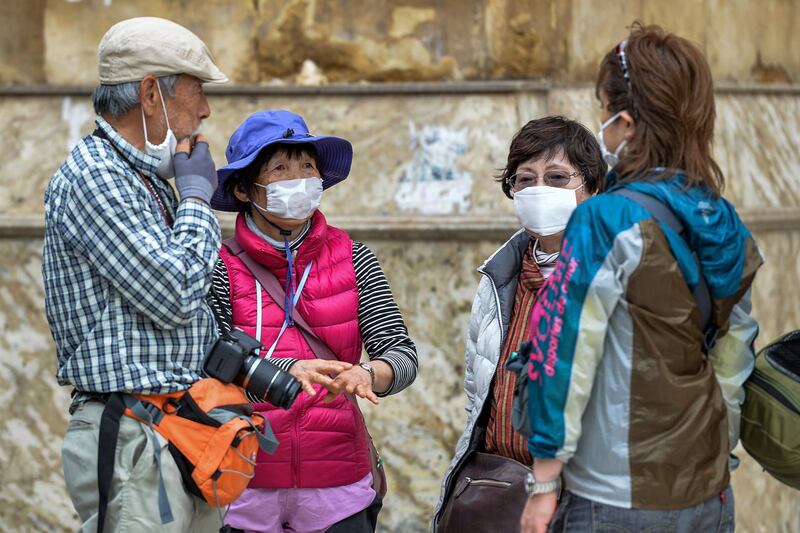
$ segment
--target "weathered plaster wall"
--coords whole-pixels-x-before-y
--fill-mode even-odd
[[[68,390],[54,384],[54,348],[44,315],[40,238],[15,235],[15,230],[35,234],[47,182],[71,146],[92,128],[91,106],[86,93],[58,91],[58,86],[93,85],[96,81],[95,46],[108,26],[121,19],[141,15],[167,16],[190,27],[204,38],[234,83],[245,84],[458,80],[538,79],[555,82],[555,89],[437,94],[298,95],[294,93],[211,95],[212,116],[205,127],[217,163],[222,163],[226,139],[247,114],[263,108],[287,108],[303,114],[314,132],[341,135],[353,141],[356,157],[350,179],[325,194],[323,209],[331,217],[384,227],[386,231],[370,229],[367,241],[382,262],[419,349],[423,371],[412,389],[365,410],[389,470],[390,494],[381,516],[382,532],[423,532],[438,494],[438,485],[464,421],[462,382],[465,325],[477,281],[475,269],[502,241],[502,235],[471,234],[469,229],[496,223],[510,233],[511,205],[490,177],[503,165],[510,136],[527,120],[558,112],[597,129],[597,107],[590,84],[598,61],[635,18],[662,24],[702,45],[718,82],[798,82],[800,78],[800,3],[790,0],[661,0],[525,0],[326,0],[180,1],[158,0],[10,0],[0,4],[0,84],[46,84],[57,90],[51,96],[0,95],[0,223],[0,373],[0,489],[0,531],[71,531],[77,524],[61,478],[59,449],[67,418]],[[728,179],[727,197],[751,220],[775,219],[770,231],[755,232],[767,262],[754,289],[754,312],[761,325],[759,345],[800,324],[800,231],[796,220],[800,166],[800,92],[774,93],[763,87],[751,92],[722,90],[717,94],[716,155]],[[734,478],[740,532],[800,531],[800,493],[781,486],[747,458]],[[405,223],[429,227],[429,234],[411,234]]]
[[[407,242],[373,240],[367,241],[381,260],[419,350],[423,369],[415,385],[399,396],[384,399],[378,407],[364,406],[373,436],[386,460],[391,491],[381,518],[384,532],[422,532],[438,495],[438,484],[464,422],[462,381],[464,339],[467,319],[477,280],[474,268],[499,245],[494,241]],[[66,426],[67,391],[54,385],[54,360],[50,334],[43,316],[43,291],[39,274],[41,241],[0,241],[0,383],[0,400],[8,407],[0,412],[0,529],[7,531],[74,531],[75,519],[61,479],[59,445]],[[800,232],[756,234],[767,261],[755,284],[754,309],[762,327],[761,344],[798,324],[796,298],[776,297],[800,287],[800,268],[795,259],[800,253]],[[759,466],[745,457],[741,469],[733,475],[740,532],[800,531],[800,496],[762,473]]]
[[[0,70],[0,81],[10,83],[92,84],[96,82],[95,45],[110,24],[135,15],[157,15],[174,19],[202,35],[231,79],[239,83],[267,83],[275,79],[293,81],[307,58],[315,62],[330,82],[542,78],[564,81],[593,81],[598,60],[625,34],[625,26],[636,20],[659,23],[702,45],[717,80],[783,82],[800,80],[800,4],[792,0],[448,0],[263,0],[245,1],[209,0],[201,4],[166,0],[8,0],[0,9],[0,51],[7,60]]]
[[[256,97],[212,96],[213,115],[206,128],[217,162],[223,161],[222,149],[228,135],[248,113],[268,106],[287,107],[304,115],[314,131],[341,135],[354,142],[356,158],[350,179],[325,194],[324,209],[332,217],[414,215],[399,208],[398,193],[404,186],[404,175],[431,174],[438,157],[451,157],[452,182],[418,181],[424,196],[438,190],[468,190],[465,212],[454,203],[451,212],[469,220],[486,220],[499,214],[511,215],[511,205],[490,177],[503,164],[509,138],[525,120],[550,113],[564,113],[596,127],[593,96],[588,88],[500,95],[334,96],[315,97],[263,96]],[[476,240],[463,232],[435,241],[397,241],[382,237],[368,241],[382,261],[420,351],[422,372],[415,386],[400,396],[384,400],[379,408],[366,408],[374,434],[386,456],[392,491],[381,520],[388,532],[422,531],[438,493],[438,484],[464,420],[462,389],[464,336],[467,316],[476,284],[475,268],[502,240]],[[74,524],[60,474],[58,447],[66,419],[67,392],[55,386],[52,341],[43,315],[40,264],[41,241],[0,240],[0,357],[0,382],[7,398],[17,405],[31,405],[23,412],[9,410],[0,416],[0,470],[6,480],[0,499],[11,504],[0,508],[0,524]],[[746,213],[766,207],[784,209],[799,206],[794,184],[800,172],[798,98],[792,96],[723,94],[718,97],[718,155],[729,181],[728,196]],[[7,132],[8,143],[0,146],[0,198],[3,213],[40,214],[42,194],[48,180],[71,144],[93,127],[85,97],[0,98],[0,128]],[[756,234],[767,262],[756,283],[754,306],[762,327],[761,344],[800,324],[798,306],[800,232],[771,232]],[[735,477],[740,523],[742,531],[772,531],[779,525],[789,532],[800,527],[800,496],[763,475],[755,464],[747,461]],[[412,166],[419,159],[431,162],[422,172]],[[442,219],[417,214],[415,220],[424,223]],[[30,428],[26,420],[39,419],[43,422]]]
[[[549,91],[500,94],[299,96],[269,95],[243,97],[216,95],[209,98],[212,114],[204,126],[216,162],[223,165],[226,140],[247,115],[262,108],[286,108],[303,115],[313,132],[343,136],[354,143],[355,159],[347,186],[337,187],[325,194],[326,209],[337,215],[377,215],[420,212],[402,200],[404,173],[408,175],[416,152],[427,157],[450,157],[439,165],[453,168],[467,200],[444,213],[490,216],[499,212],[512,215],[511,204],[498,193],[492,178],[505,164],[509,140],[524,122],[548,113],[561,113],[582,121],[593,130],[597,130],[596,102],[591,89],[553,89]],[[741,209],[800,208],[800,193],[795,184],[800,171],[800,98],[794,95],[720,93],[718,97],[715,154],[727,178],[726,195]],[[0,130],[5,132],[6,141],[0,144],[0,213],[41,213],[43,196],[48,180],[73,144],[94,128],[90,101],[86,96],[46,97],[0,97]],[[426,192],[432,194],[435,184],[428,182]]]

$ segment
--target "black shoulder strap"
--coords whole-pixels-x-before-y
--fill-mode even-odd
[[[650,212],[654,218],[681,236],[687,244],[692,252],[695,263],[698,270],[698,282],[693,291],[693,295],[698,307],[701,319],[701,324],[704,335],[704,351],[710,350],[716,339],[717,329],[712,320],[712,301],[709,289],[703,273],[697,252],[692,248],[688,240],[688,236],[684,226],[675,215],[670,208],[653,196],[626,188],[621,188],[610,193],[628,198]]]
[[[103,532],[108,502],[114,470],[115,454],[119,431],[120,419],[126,409],[121,395],[117,393],[109,394],[102,414],[99,431],[97,472],[98,478],[99,501],[97,525],[97,533]]]

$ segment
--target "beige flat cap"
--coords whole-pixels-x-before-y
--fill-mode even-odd
[[[98,48],[99,80],[101,84],[113,85],[141,80],[147,75],[162,76],[180,74],[190,75],[208,83],[223,83],[228,81],[228,77],[217,67],[210,52],[204,42],[188,29],[169,20],[155,17],[139,17],[121,21],[110,28],[102,38]]]

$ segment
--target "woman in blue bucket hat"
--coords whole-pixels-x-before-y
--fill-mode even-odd
[[[223,333],[236,327],[257,338],[265,348],[259,353],[300,380],[304,388],[289,410],[278,409],[260,398],[250,397],[256,409],[267,417],[281,444],[273,456],[258,452],[256,474],[244,494],[230,506],[225,521],[233,531],[374,532],[385,482],[381,462],[374,451],[353,395],[378,403],[378,398],[399,392],[412,383],[417,373],[417,353],[376,256],[363,244],[352,240],[346,232],[329,225],[319,208],[324,191],[348,177],[353,155],[351,143],[338,137],[312,135],[302,117],[291,112],[270,110],[253,113],[233,134],[226,149],[227,165],[218,171],[219,185],[210,203],[217,210],[238,212],[234,238],[223,244],[209,299]],[[297,321],[302,319],[338,360],[318,359],[321,350]],[[370,360],[361,364],[362,345]],[[266,289],[260,282],[272,276]]]

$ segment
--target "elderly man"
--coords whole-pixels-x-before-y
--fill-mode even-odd
[[[112,477],[105,506],[98,493],[98,443],[105,398],[112,392],[152,394],[184,390],[199,378],[205,347],[216,338],[214,316],[205,301],[220,246],[220,227],[208,203],[218,181],[206,140],[193,134],[211,113],[201,84],[227,82],[227,77],[217,68],[205,44],[189,30],[161,18],[135,18],[118,23],[103,36],[98,52],[100,84],[93,93],[97,129],[79,142],[51,180],[45,195],[46,226],[43,261],[47,316],[57,347],[58,383],[74,387],[70,421],[62,448],[63,468],[67,487],[82,524],[81,530],[136,531],[212,531],[220,528],[216,511],[184,490],[180,474],[161,437],[161,472],[173,520],[163,518],[158,498],[159,470],[153,460],[155,449],[142,424],[126,416],[120,422]],[[181,200],[177,198],[168,180],[173,177]],[[105,507],[105,520],[97,515]]]

